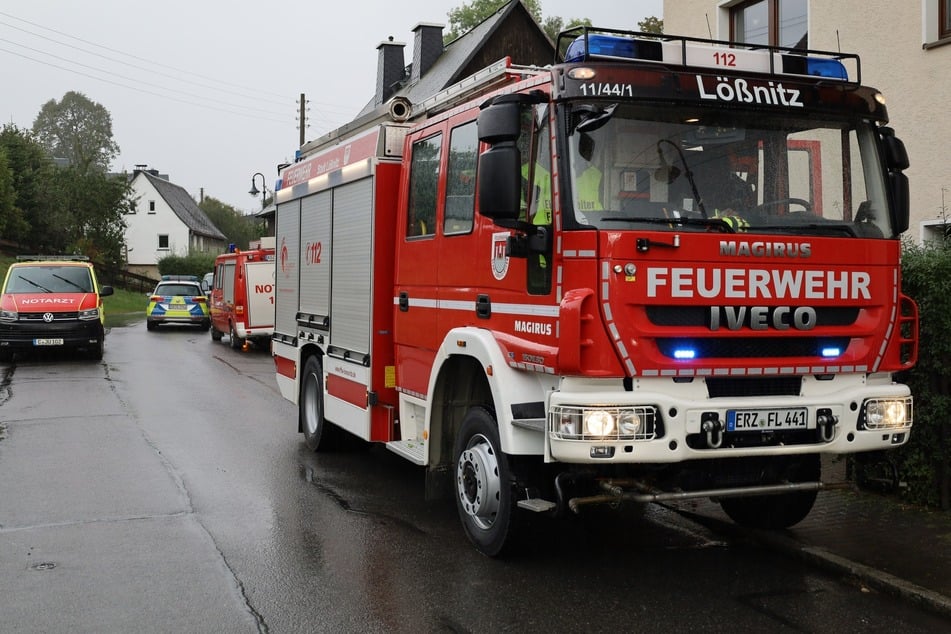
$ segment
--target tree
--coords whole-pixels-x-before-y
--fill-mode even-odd
[[[13,174],[9,167],[9,163],[5,149],[0,145],[0,236],[9,235],[8,226],[13,227],[15,223],[16,210],[15,205],[15,191],[13,185]]]
[[[586,18],[572,18],[566,23],[563,18],[556,16],[549,16],[541,23],[541,27],[553,42],[557,42],[558,35],[561,31],[580,26],[585,26],[589,27],[593,26],[590,19]]]
[[[199,207],[204,211],[213,224],[225,235],[229,243],[233,243],[238,249],[247,249],[250,241],[261,238],[263,230],[263,223],[253,216],[246,216],[233,207],[209,196],[199,203]]]
[[[63,253],[87,255],[101,263],[112,264],[119,262],[124,234],[124,216],[132,208],[131,189],[126,178],[109,176],[101,170],[84,171],[74,165],[63,168],[56,167],[44,148],[32,135],[13,126],[5,126],[0,133],[0,235],[36,253],[59,254]],[[5,203],[5,181],[9,182],[9,190],[12,194],[12,205]]]
[[[450,10],[447,15],[449,19],[449,30],[443,41],[452,41],[479,24],[508,2],[497,0],[472,0],[472,1]],[[522,0],[523,5],[537,22],[541,23],[541,8],[539,0]]]
[[[71,91],[66,93],[61,101],[51,100],[43,105],[33,124],[33,132],[37,139],[52,157],[68,159],[69,163],[84,172],[93,169],[108,171],[110,163],[119,154],[119,147],[113,139],[110,113],[102,105],[92,101],[81,93]]]
[[[653,16],[649,16],[644,19],[637,22],[639,29],[644,32],[660,34],[663,33],[663,20]]]
[[[44,149],[28,131],[23,131],[12,125],[6,125],[0,132],[0,143],[5,155],[13,189],[13,203],[11,212],[5,216],[3,237],[40,252],[47,249],[50,241],[67,222],[57,202],[56,181],[56,168]]]
[[[87,255],[96,262],[119,267],[124,263],[122,259],[126,225],[125,215],[134,209],[133,194],[129,180],[120,176],[112,176],[97,170],[82,172],[77,166],[69,166],[58,171],[57,178],[57,188],[59,192],[61,206],[68,216],[68,224],[61,229],[59,249],[64,252]]]

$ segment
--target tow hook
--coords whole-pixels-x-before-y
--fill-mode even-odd
[[[831,442],[835,436],[835,427],[838,422],[838,417],[833,414],[831,409],[825,408],[817,410],[816,417],[817,423],[817,427],[821,439],[825,442]]]
[[[716,412],[707,412],[702,415],[701,422],[701,430],[706,433],[707,445],[711,448],[716,449],[720,448],[723,442],[723,434],[724,426]]]

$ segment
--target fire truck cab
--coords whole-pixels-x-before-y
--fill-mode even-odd
[[[514,68],[505,60],[422,104],[410,105],[406,118],[357,126],[304,147],[300,161],[284,168],[277,198],[278,255],[274,355],[281,394],[299,405],[299,428],[313,449],[326,449],[341,429],[385,446],[427,469],[427,494],[453,496],[466,534],[481,552],[497,556],[516,542],[524,513],[561,514],[592,505],[712,496],[737,523],[771,528],[791,526],[806,516],[821,488],[819,456],[892,448],[906,443],[912,422],[912,396],[892,373],[911,367],[917,358],[917,308],[900,289],[900,235],[908,226],[907,154],[888,124],[882,94],[861,84],[857,56],[582,27],[562,34],[564,57],[548,68]]]

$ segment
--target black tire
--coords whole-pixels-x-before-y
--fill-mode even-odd
[[[86,350],[88,359],[97,361],[102,360],[104,352],[104,338],[100,337],[98,343],[91,346]]]
[[[340,439],[341,430],[325,419],[324,411],[322,365],[317,355],[311,355],[306,361],[301,378],[299,400],[299,424],[307,445],[312,451],[326,451],[335,449]]]
[[[153,321],[147,320],[146,324],[147,328],[148,331],[152,331],[156,329],[156,325]]]
[[[7,348],[0,348],[0,362],[8,362],[12,361],[13,357],[13,351]]]
[[[510,552],[517,540],[519,524],[517,518],[514,481],[507,457],[501,450],[497,423],[494,414],[484,407],[474,407],[467,412],[455,441],[453,473],[455,485],[454,489],[457,508],[465,533],[477,550],[491,558]]]
[[[241,338],[236,335],[235,329],[233,323],[230,326],[230,331],[229,335],[230,339],[230,345],[232,349],[239,350],[242,348],[244,342]]]
[[[207,332],[211,327],[211,324],[209,320],[208,322],[203,322],[201,327],[203,328],[201,329]]]
[[[221,341],[223,337],[223,333],[212,326],[211,327],[211,337],[213,341],[217,342]]]
[[[763,529],[783,529],[791,527],[803,520],[810,512],[816,500],[818,491],[813,490],[774,495],[749,497],[745,498],[725,498],[720,501],[721,509],[736,523],[745,527]],[[819,455],[807,455],[790,465],[788,480],[792,482],[818,481],[820,474]]]

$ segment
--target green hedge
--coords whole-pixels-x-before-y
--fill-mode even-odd
[[[159,260],[157,264],[160,275],[193,275],[200,278],[206,273],[213,271],[216,254],[198,253],[185,256],[179,256],[173,255],[167,256]]]
[[[902,267],[904,293],[916,301],[919,308],[919,357],[916,367],[897,378],[910,386],[914,397],[914,424],[908,444],[898,450],[887,452],[888,459],[902,485],[903,495],[911,501],[948,510],[951,506],[951,392],[951,286],[951,245],[940,244],[927,246],[905,245]]]

